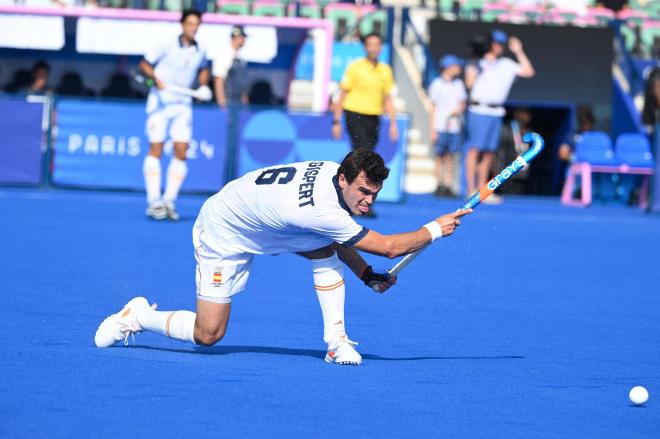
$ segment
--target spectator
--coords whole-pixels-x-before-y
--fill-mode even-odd
[[[338,101],[334,107],[334,115],[332,127],[332,134],[335,139],[340,139],[342,131],[341,118],[343,111],[344,121],[351,141],[352,149],[364,148],[374,150],[378,142],[378,136],[381,115],[387,111],[390,121],[389,137],[392,142],[398,141],[398,132],[394,107],[391,92],[394,85],[392,71],[389,65],[382,63],[378,60],[382,47],[382,37],[376,33],[372,33],[364,37],[363,42],[366,53],[366,58],[356,60],[347,67],[340,85]],[[372,217],[376,215],[372,208],[366,216]]]
[[[657,67],[651,71],[646,82],[645,97],[642,113],[642,121],[653,138],[655,131],[660,123],[660,67]]]
[[[247,35],[242,26],[234,26],[231,30],[231,37],[229,54],[223,52],[216,57],[213,61],[214,90],[217,104],[222,108],[226,107],[228,103],[231,105],[246,105],[248,102],[248,88],[247,63],[242,57],[240,52],[245,43]]]
[[[558,150],[559,159],[564,162],[568,162],[572,160],[572,158],[576,143],[583,132],[592,131],[595,129],[596,123],[595,117],[592,108],[589,106],[580,106],[577,110],[577,127],[575,132],[569,134],[567,138],[560,146]]]
[[[494,30],[490,35],[488,50],[476,66],[472,65],[466,68],[466,87],[471,90],[470,104],[467,116],[467,127],[468,139],[466,143],[469,149],[466,159],[466,172],[468,193],[469,197],[487,182],[499,143],[502,121],[505,111],[502,105],[505,101],[516,77],[531,78],[535,73],[534,68],[524,52],[521,41],[514,37],[509,38],[502,30]],[[494,193],[483,202],[491,204],[499,204],[503,200]],[[510,50],[516,58],[517,62],[503,56],[507,43]]]
[[[467,97],[465,87],[462,80],[458,78],[462,71],[463,61],[454,55],[446,55],[439,61],[440,75],[430,84],[428,93],[433,106],[430,115],[430,129],[431,141],[435,146],[437,154],[436,159],[436,173],[438,180],[438,184],[435,194],[441,197],[453,197],[458,196],[454,190],[455,172],[454,165],[455,157],[462,147],[462,134],[463,116],[466,106]]]
[[[4,91],[8,93],[18,93],[19,91],[23,91],[30,86],[31,82],[31,74],[29,70],[25,69],[17,69],[14,73],[10,82],[4,86]]]
[[[340,139],[342,130],[341,117],[343,112],[346,126],[353,149],[361,148],[374,149],[378,141],[380,118],[384,111],[388,113],[390,121],[390,139],[394,141],[398,140],[398,132],[396,124],[396,119],[391,93],[394,84],[391,67],[378,61],[382,46],[382,36],[373,33],[366,36],[363,41],[364,47],[367,53],[367,57],[353,62],[347,68],[341,81],[338,102],[335,106],[332,132],[334,139]]]
[[[274,106],[282,105],[283,101],[274,94],[271,83],[266,80],[258,80],[253,83],[250,89],[249,96],[249,102],[251,105]]]
[[[513,161],[517,157],[527,151],[528,145],[521,140],[524,134],[535,131],[532,126],[532,114],[530,110],[526,108],[518,108],[513,111],[512,119],[503,125],[499,149],[496,156],[497,169],[502,169]],[[525,167],[512,177],[508,184],[503,187],[502,191],[506,193],[522,194],[527,192],[527,182],[529,178],[529,167]]]
[[[43,95],[52,94],[52,88],[48,84],[48,78],[50,71],[50,66],[45,61],[41,60],[35,63],[31,71],[32,79],[31,83],[25,90],[28,94],[35,95]]]
[[[84,86],[82,79],[79,73],[73,71],[69,71],[64,73],[56,90],[57,94],[69,96],[80,96],[87,97],[94,96],[94,92],[90,89]]]
[[[143,94],[135,90],[131,87],[129,79],[126,74],[117,72],[112,75],[109,82],[106,87],[102,90],[101,95],[104,97],[118,98],[133,99],[139,99],[144,98]]]
[[[649,75],[646,86],[645,99],[642,115],[642,121],[647,127],[653,143],[653,151],[655,155],[656,167],[652,189],[652,199],[651,210],[654,212],[660,212],[660,68],[655,68]]]

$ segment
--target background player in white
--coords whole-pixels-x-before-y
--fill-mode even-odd
[[[197,78],[199,86],[196,95],[201,100],[210,100],[213,96],[207,85],[209,78],[209,63],[205,50],[199,46],[195,38],[201,22],[201,14],[194,10],[184,10],[181,18],[182,34],[163,43],[146,54],[140,65],[142,72],[155,83],[148,96],[146,110],[147,116],[146,131],[150,144],[150,150],[144,161],[143,168],[148,206],[147,215],[158,220],[168,218],[176,221],[179,217],[175,209],[175,202],[187,173],[186,154],[192,134],[192,97],[168,90],[167,86],[190,88]],[[174,144],[174,153],[168,167],[165,191],[161,196],[161,166],[160,159],[168,132]]]
[[[455,183],[454,157],[461,150],[462,140],[463,114],[465,110],[467,95],[463,81],[459,77],[462,71],[463,61],[459,58],[450,54],[441,58],[439,62],[440,75],[430,83],[428,94],[433,106],[430,115],[430,128],[431,140],[436,148],[436,173],[438,180],[438,185],[435,194],[442,197],[447,196],[452,197],[456,196]]]
[[[521,41],[514,37],[508,38],[507,34],[500,30],[494,30],[489,37],[490,45],[488,51],[479,62],[477,66],[471,65],[465,68],[465,86],[471,90],[467,118],[467,140],[466,173],[468,197],[487,182],[499,143],[505,109],[502,105],[506,100],[516,77],[529,78],[535,76],[535,71],[524,51]],[[501,199],[495,194],[493,194],[483,202],[493,204],[501,203]],[[503,56],[507,43],[510,50],[516,58],[518,62]]]
[[[203,345],[213,345],[225,335],[230,313],[232,296],[245,288],[254,254],[273,254],[295,252],[311,260],[315,287],[322,311],[324,327],[324,340],[328,347],[326,361],[341,364],[360,364],[362,359],[345,332],[344,305],[345,291],[342,261],[369,286],[378,292],[384,292],[397,281],[373,271],[355,249],[392,258],[415,251],[438,237],[451,235],[460,223],[459,217],[472,210],[444,215],[413,232],[383,235],[358,225],[351,215],[365,215],[376,198],[389,171],[378,153],[362,148],[349,153],[340,165],[332,162],[304,162],[253,171],[230,183],[204,203],[193,229],[193,240],[196,256],[197,312],[184,311],[158,312],[142,297],[133,298],[121,311],[106,318],[96,331],[95,342],[98,347],[107,347],[142,330],[153,331],[174,338]]]

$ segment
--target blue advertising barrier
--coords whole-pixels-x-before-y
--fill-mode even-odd
[[[340,162],[350,150],[350,141],[344,131],[342,139],[335,140],[331,137],[332,117],[328,115],[286,113],[279,110],[247,111],[239,112],[235,173],[240,175],[258,168],[299,161],[322,160]],[[383,158],[390,170],[390,174],[378,196],[379,201],[399,202],[403,199],[403,180],[405,173],[405,140],[407,136],[408,119],[404,116],[398,116],[397,121],[399,140],[395,143],[389,140],[389,121],[386,117],[381,120],[379,140],[376,150]]]
[[[19,184],[40,184],[42,177],[42,142],[43,136],[42,123],[44,104],[27,102],[24,98],[9,98],[0,100],[0,131],[1,135],[0,140],[0,183]]]
[[[57,108],[58,115],[57,122],[58,129],[55,147],[54,168],[52,181],[56,184],[77,187],[123,189],[144,189],[142,168],[144,158],[150,148],[145,132],[145,103],[97,101],[63,99],[58,101]],[[182,191],[203,191],[214,192],[220,189],[225,182],[227,154],[227,113],[214,106],[204,107],[195,106],[193,112],[193,139],[187,154],[189,173],[182,187]],[[172,143],[168,141],[165,145],[163,167],[164,171],[172,153]]]

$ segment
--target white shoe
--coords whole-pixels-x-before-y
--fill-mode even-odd
[[[326,362],[339,364],[342,365],[360,365],[362,361],[362,356],[353,348],[359,343],[349,340],[345,334],[337,336],[328,344],[328,350],[325,359]]]
[[[155,220],[163,220],[168,217],[168,211],[165,205],[162,201],[158,200],[153,202],[149,203],[148,207],[146,211],[146,215]]]
[[[180,215],[176,212],[175,203],[171,201],[164,203],[167,218],[173,221],[177,221],[180,219]]]
[[[142,331],[137,319],[137,315],[148,310],[156,310],[157,304],[150,305],[144,297],[136,297],[131,300],[125,305],[121,311],[106,318],[99,326],[95,335],[95,343],[97,347],[108,347],[113,345],[117,342],[123,340],[125,345],[127,345],[129,336]]]

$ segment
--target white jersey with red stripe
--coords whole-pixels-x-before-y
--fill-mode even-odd
[[[196,221],[194,232],[200,235],[193,238],[215,253],[226,257],[238,254],[273,254],[316,250],[335,242],[348,246],[354,245],[368,233],[368,229],[356,223],[342,196],[336,175],[339,164],[327,161],[308,161],[259,169],[248,173],[229,183],[220,191],[205,202]]]

